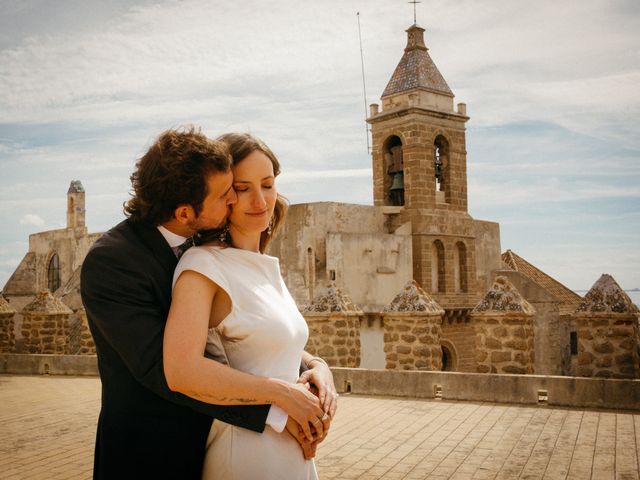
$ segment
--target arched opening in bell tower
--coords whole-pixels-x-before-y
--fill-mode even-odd
[[[431,289],[432,293],[445,293],[445,271],[444,248],[443,243],[439,240],[435,240],[432,245],[431,260]]]
[[[449,167],[449,143],[443,135],[439,135],[435,138],[434,145],[434,164],[435,182],[436,200],[441,203],[446,202],[448,196],[446,191],[450,188],[448,175]]]
[[[455,289],[456,293],[463,293],[467,292],[467,260],[466,245],[461,241],[456,243],[454,251],[454,275]]]
[[[384,188],[387,195],[388,205],[399,206],[404,206],[404,178],[403,155],[403,148],[401,139],[397,136],[393,135],[388,138],[384,144],[384,166],[386,174],[384,177]]]

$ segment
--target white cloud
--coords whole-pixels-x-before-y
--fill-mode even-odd
[[[26,214],[22,216],[19,222],[22,225],[34,226],[39,227],[44,227],[46,223],[39,215],[33,214]]]

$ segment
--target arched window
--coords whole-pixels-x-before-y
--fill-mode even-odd
[[[432,246],[431,265],[432,288],[431,289],[432,293],[445,293],[445,272],[444,249],[444,244],[439,240],[435,240]]]
[[[456,242],[455,254],[456,288],[456,292],[468,292],[467,283],[467,262],[466,247],[463,242]]]
[[[457,356],[455,348],[449,341],[443,341],[441,345],[442,353],[442,371],[457,371]]]
[[[448,187],[448,181],[449,153],[449,144],[445,137],[439,134],[434,141],[434,161],[435,183],[435,188],[436,192],[445,192]],[[442,201],[446,201],[446,199],[442,199]]]
[[[385,142],[384,150],[385,167],[385,180],[384,185],[391,205],[400,206],[404,205],[404,180],[403,153],[402,140],[396,135],[389,137]]]
[[[48,288],[51,293],[55,292],[60,286],[60,268],[59,259],[58,255],[54,253],[49,261],[47,277],[48,281]]]

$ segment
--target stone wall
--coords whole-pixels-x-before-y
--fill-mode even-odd
[[[94,341],[89,328],[88,323],[86,312],[84,308],[77,311],[77,314],[80,319],[79,340],[79,348],[76,353],[82,355],[96,355],[96,349]]]
[[[617,378],[640,378],[640,364],[638,356],[638,309],[610,275],[603,274],[586,295],[576,311],[576,329],[578,340],[578,353],[576,375],[586,377]]]
[[[313,355],[323,358],[330,366],[353,367],[359,367],[361,354],[360,335],[360,324],[364,313],[355,305],[332,283],[318,295],[302,312],[309,327],[309,338],[305,349]]]
[[[453,364],[446,367],[450,371],[467,372],[476,372],[476,356],[475,333],[474,326],[468,318],[451,318],[445,313],[442,324],[441,345],[449,350]]]
[[[386,369],[423,370],[442,370],[442,352],[440,344],[442,317],[444,311],[415,281],[411,281],[405,287],[384,309],[383,316],[386,365]]]
[[[14,319],[16,312],[1,294],[0,297],[0,353],[11,353],[15,351]]]
[[[483,373],[533,374],[534,370],[535,355],[534,350],[534,334],[532,318],[535,312],[533,308],[519,293],[507,278],[501,276],[496,278],[493,286],[472,312],[471,317],[476,331],[476,350],[477,372]]]
[[[22,328],[22,334],[24,341],[24,353],[39,354],[67,354],[69,350],[69,318],[72,313],[70,309],[54,297],[47,291],[37,295],[33,302],[26,306],[21,312],[23,317]]]

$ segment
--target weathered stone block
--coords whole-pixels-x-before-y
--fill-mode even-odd
[[[637,346],[637,340],[630,336],[626,338],[619,343],[620,348],[624,349],[625,350],[631,350],[635,347]]]
[[[321,326],[321,331],[323,334],[330,335],[334,335],[335,333],[335,328],[331,325],[325,324]]]
[[[614,348],[611,342],[607,341],[603,341],[605,342],[596,342],[593,344],[593,348],[595,352],[600,353],[612,353],[614,352]]]
[[[631,353],[622,353],[624,354],[616,355],[615,358],[615,364],[618,365],[633,365],[633,357]]]
[[[528,345],[530,344],[526,341],[522,340],[507,340],[504,344],[505,347],[508,348],[515,350],[522,351],[530,350],[533,345]]]
[[[398,345],[396,348],[396,352],[400,354],[407,354],[411,353],[411,348],[407,346],[403,345]]]
[[[512,357],[512,356],[511,352],[497,351],[499,352],[493,351],[495,352],[491,352],[491,362],[493,363],[500,362],[504,362],[511,361]]]
[[[507,328],[503,326],[498,326],[500,327],[495,327],[493,330],[493,335],[497,337],[504,337],[508,336],[508,332]]]
[[[502,342],[492,337],[488,337],[485,341],[485,344],[487,348],[497,350],[502,349]]]
[[[595,357],[594,357],[592,353],[586,351],[584,352],[579,353],[577,359],[578,365],[590,365],[593,361]]]

